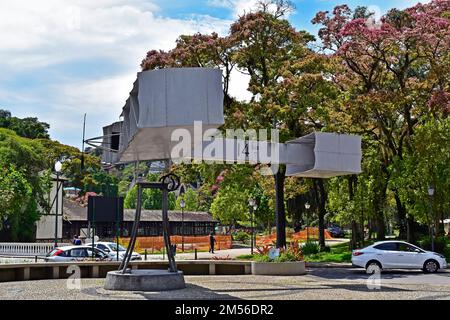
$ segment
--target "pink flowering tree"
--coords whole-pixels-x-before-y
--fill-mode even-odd
[[[373,171],[373,178],[377,183],[373,184],[375,218],[380,239],[384,238],[384,209],[390,195],[395,201],[400,221],[405,221],[407,215],[405,201],[398,185],[390,182],[396,162],[402,161],[405,155],[414,149],[412,139],[416,129],[431,117],[443,119],[449,114],[449,85],[448,76],[450,35],[449,30],[449,20],[450,0],[435,0],[427,4],[420,4],[402,11],[395,9],[390,10],[378,23],[373,23],[371,13],[363,8],[353,11],[346,5],[336,7],[331,14],[327,12],[319,12],[312,22],[322,26],[319,33],[323,49],[335,63],[335,71],[331,78],[341,91],[341,98],[335,107],[329,126],[363,134],[371,140],[368,144],[376,150],[372,163],[378,169]]]

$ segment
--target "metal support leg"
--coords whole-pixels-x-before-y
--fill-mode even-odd
[[[175,261],[174,254],[170,239],[170,232],[168,216],[168,192],[167,188],[163,188],[162,193],[162,214],[163,230],[163,234],[165,245],[167,252],[169,264],[169,271],[174,273],[177,272],[177,267]]]
[[[168,192],[176,190],[179,186],[179,179],[177,176],[169,174],[161,178],[159,183],[151,182],[146,182],[140,181],[137,183],[138,189],[137,203],[135,217],[129,244],[123,260],[119,268],[122,273],[126,273],[135,245],[138,231],[138,227],[141,215],[142,203],[142,190],[145,188],[150,188],[162,190],[162,218],[163,236],[169,262],[169,271],[175,273],[177,270],[173,251],[170,240],[170,232],[168,214]]]
[[[138,186],[137,204],[136,208],[135,219],[133,226],[129,244],[118,271],[120,271],[121,269],[122,273],[126,273],[132,254],[133,253],[136,241],[139,222],[140,220],[142,204],[142,187],[139,183]]]

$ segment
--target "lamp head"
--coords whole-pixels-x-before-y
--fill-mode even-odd
[[[54,168],[57,173],[60,173],[62,170],[62,163],[58,160],[55,164]]]
[[[433,196],[435,191],[434,187],[431,185],[428,187],[428,194],[429,196]]]
[[[254,207],[256,205],[256,201],[252,198],[250,199],[249,200],[249,206]]]
[[[180,200],[179,204],[181,208],[185,208],[186,203],[185,202],[184,200]]]
[[[306,202],[305,204],[305,208],[308,210],[309,209],[311,205],[310,206],[309,202]]]

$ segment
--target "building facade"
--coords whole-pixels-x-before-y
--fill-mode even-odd
[[[135,209],[124,209],[124,218],[122,222],[98,222],[93,225],[90,224],[87,218],[87,207],[81,206],[74,201],[68,199],[64,199],[63,238],[67,240],[72,239],[76,235],[83,237],[83,235],[90,227],[95,228],[95,233],[101,240],[114,238],[118,233],[120,237],[126,237],[130,235],[134,221]],[[169,226],[171,235],[198,236],[203,236],[215,231],[218,222],[207,212],[195,212],[169,211]],[[138,232],[138,236],[162,236],[162,214],[161,210],[142,210],[141,215]]]

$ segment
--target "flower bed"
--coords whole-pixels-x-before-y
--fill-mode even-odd
[[[270,246],[265,246],[261,248],[257,248],[258,252],[255,256],[251,266],[253,275],[302,275],[306,274],[305,262],[303,258],[302,248],[298,242],[293,242],[285,249],[276,249]]]

